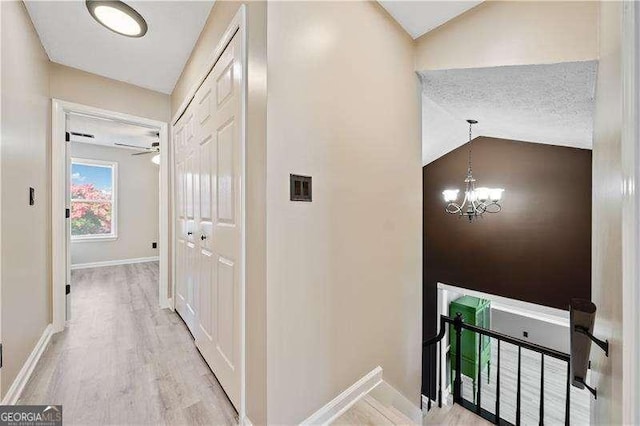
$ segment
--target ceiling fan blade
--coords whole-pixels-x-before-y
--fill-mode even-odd
[[[141,152],[130,154],[134,156],[141,155],[152,154],[158,152],[156,151],[144,151],[146,152]]]
[[[134,145],[119,143],[115,142],[114,145],[121,146],[122,146],[139,149],[142,150],[150,151],[153,149],[148,147],[143,147]]]

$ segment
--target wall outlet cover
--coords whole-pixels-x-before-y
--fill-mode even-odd
[[[157,242],[152,242],[152,248],[155,249],[157,248]]]

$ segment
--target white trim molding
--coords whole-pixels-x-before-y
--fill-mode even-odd
[[[146,118],[56,99],[52,99],[51,183],[52,181],[51,199],[52,305],[52,324],[54,333],[64,331],[66,319],[66,288],[70,266],[70,239],[68,234],[65,213],[67,207],[67,144],[65,140],[66,124],[66,115],[75,113],[158,129],[160,138],[160,157],[159,224],[160,228],[159,249],[160,268],[159,275],[159,306],[164,307],[169,304],[169,249],[170,245],[169,228],[169,172],[169,156],[170,148],[168,130],[168,123]]]
[[[638,224],[640,213],[640,149],[638,149],[638,138],[640,134],[640,97],[637,92],[640,81],[640,8],[636,2],[625,2],[622,6],[622,37],[621,44],[622,104],[621,152],[623,181],[622,190],[622,337],[622,385],[621,418],[623,424],[640,424],[640,405],[637,400],[640,396],[640,369],[638,363],[640,355],[640,315],[638,308],[640,301],[640,231]]]
[[[523,301],[483,292],[438,282],[437,289],[468,295],[480,298],[487,299],[492,301],[492,307],[496,307],[500,310],[517,313],[520,315],[542,320],[553,323],[558,325],[569,326],[569,311],[559,309],[551,307]],[[442,313],[447,313],[443,309]]]
[[[42,335],[22,367],[6,394],[2,401],[2,405],[15,405],[20,397],[37,364],[50,342],[53,332],[52,324],[48,324],[45,329]]]
[[[359,400],[374,389],[377,386],[382,383],[382,368],[378,366],[357,381],[330,401],[325,405],[302,422],[301,425],[325,425],[330,423],[345,412]]]
[[[153,257],[134,258],[126,259],[94,262],[77,264],[72,264],[71,267],[72,270],[92,268],[111,266],[131,264],[153,262],[158,262],[160,259],[158,255]]]

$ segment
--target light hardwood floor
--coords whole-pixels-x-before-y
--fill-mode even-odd
[[[378,426],[401,425],[405,426],[412,425],[416,425],[410,419],[393,407],[387,406],[377,400],[369,395],[366,395],[342,415],[332,423],[332,425],[341,426],[347,425],[351,426],[355,425]],[[422,420],[422,425],[490,425],[491,423],[479,417],[474,413],[458,405],[450,404],[439,408],[435,405]]]
[[[366,395],[358,401],[343,414],[335,420],[332,424],[337,426],[342,425],[364,425],[371,426],[394,425],[410,425],[414,424],[411,420],[402,413],[393,407],[387,406],[383,404],[369,395]]]
[[[214,376],[201,357],[187,328],[174,311],[158,309],[158,263],[147,263],[78,270],[72,272],[71,318],[65,331],[54,336],[49,347],[38,364],[19,401],[23,404],[63,404],[64,423],[89,425],[112,424],[124,425],[135,424],[225,425],[238,423],[237,414]]]
[[[437,406],[433,407],[423,419],[423,425],[433,425],[452,426],[457,425],[461,426],[466,425],[477,425],[481,426],[493,424],[478,416],[474,413],[457,404],[448,404],[439,409]]]
[[[567,363],[550,357],[545,357],[544,368],[544,424],[564,424],[565,408]],[[539,425],[540,386],[540,354],[523,348],[521,355],[521,425]],[[500,376],[501,380],[501,417],[515,425],[516,415],[517,373],[517,360],[518,354],[517,347],[506,343],[502,343],[500,352],[501,372]],[[487,380],[488,371],[485,369],[482,374],[482,407],[491,412],[495,412],[497,373],[497,341],[492,339],[491,367],[490,371],[491,379]],[[589,419],[591,395],[585,390],[581,390],[572,386],[570,390],[570,423],[577,425],[589,425]],[[473,384],[470,378],[463,376],[463,395],[465,399],[473,402]],[[591,377],[589,373],[587,380]]]

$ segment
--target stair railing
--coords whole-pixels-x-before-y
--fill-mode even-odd
[[[451,326],[455,334],[456,350],[452,366],[455,370],[455,377],[453,383],[453,402],[473,411],[478,415],[495,424],[502,425],[512,425],[500,416],[500,343],[505,342],[518,347],[517,379],[516,412],[516,426],[520,426],[521,420],[521,352],[522,348],[541,354],[541,364],[539,422],[540,426],[544,424],[544,357],[551,357],[566,362],[567,366],[567,374],[565,412],[565,425],[568,426],[570,422],[570,355],[565,353],[484,328],[464,323],[461,314],[457,313],[455,319],[441,314],[440,321],[440,329],[437,335],[423,342],[423,349],[427,354],[428,411],[431,409],[432,393],[432,374],[433,368],[431,350],[437,343],[438,347],[438,359],[442,361],[442,346],[447,326]],[[462,340],[461,336],[463,330],[468,330],[483,336],[487,336],[497,340],[497,374],[495,412],[491,412],[481,407],[481,399],[482,395],[481,378],[482,371],[481,356],[478,356],[476,403],[466,400],[462,394],[461,356],[462,352]],[[437,402],[439,407],[442,407],[442,371],[438,371]],[[480,352],[482,338],[479,338],[478,351]]]

